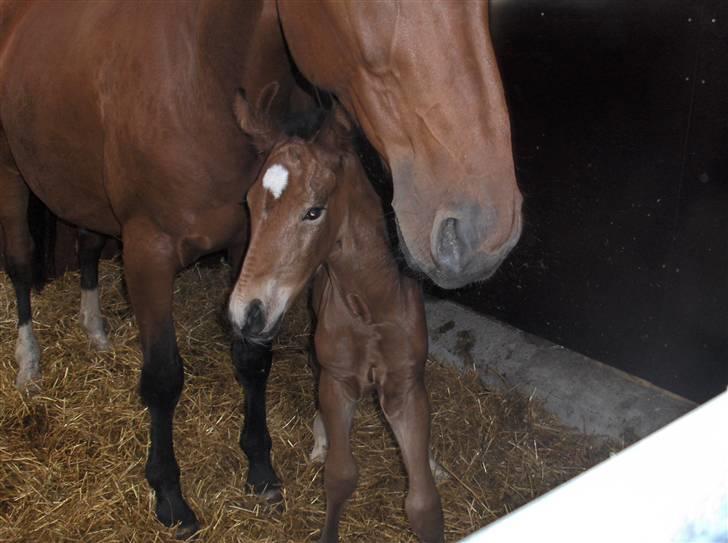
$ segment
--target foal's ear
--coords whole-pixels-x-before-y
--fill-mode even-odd
[[[280,86],[277,81],[271,81],[260,91],[256,105],[256,111],[262,115],[269,115],[273,103],[278,93]]]
[[[278,134],[268,116],[263,112],[254,109],[247,100],[242,89],[236,95],[233,107],[236,119],[241,129],[260,153],[266,153],[272,149],[277,139]]]

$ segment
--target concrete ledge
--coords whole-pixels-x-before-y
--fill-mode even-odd
[[[431,358],[462,368],[475,367],[488,387],[498,390],[515,389],[528,396],[532,395],[544,403],[545,407],[565,424],[588,434],[601,435],[631,443],[655,431],[696,407],[694,403],[631,375],[490,318],[478,314],[456,303],[428,298],[426,302]]]

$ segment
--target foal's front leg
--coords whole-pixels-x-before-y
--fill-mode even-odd
[[[408,475],[408,494],[404,504],[412,530],[423,543],[440,543],[444,541],[443,518],[440,499],[433,477],[433,472],[430,466],[430,413],[428,399],[423,377],[420,371],[416,371],[414,375],[389,375],[380,393],[380,402],[384,413],[397,439]]]
[[[173,443],[173,415],[183,387],[184,378],[182,360],[178,352],[172,315],[172,298],[174,277],[178,268],[176,257],[172,242],[167,237],[145,225],[124,226],[124,270],[130,297],[139,329],[143,353],[143,364],[140,383],[141,398],[148,408],[151,420],[150,433],[151,444],[146,467],[146,477],[156,496],[156,516],[166,527],[179,523],[176,534],[177,538],[187,538],[200,528],[194,513],[189,507],[182,496],[180,482],[180,471],[175,457]]]
[[[329,441],[329,446],[325,464],[324,481],[327,508],[325,524],[320,539],[320,543],[338,543],[338,531],[340,518],[346,502],[356,488],[358,472],[350,443],[350,433],[357,400],[348,386],[337,380],[322,367],[319,383],[319,395],[320,411]]]
[[[270,455],[272,445],[267,426],[266,409],[266,386],[272,363],[272,352],[271,345],[245,341],[235,337],[232,348],[232,355],[236,378],[243,387],[245,394],[245,418],[240,438],[240,446],[247,456],[249,463],[247,482],[254,492],[272,502],[281,501],[281,484],[272,466]]]

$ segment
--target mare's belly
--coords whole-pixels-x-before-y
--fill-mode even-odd
[[[32,191],[59,217],[73,224],[109,235],[118,235],[121,229],[115,218],[104,189],[104,176],[100,158],[100,152],[91,145],[80,148],[79,142],[65,141],[60,138],[50,142],[44,138],[34,138],[32,130],[26,131],[22,128],[15,129],[12,123],[6,123],[12,152],[19,170]]]
[[[69,222],[107,234],[118,235],[119,229],[104,189],[104,143],[99,98],[95,88],[93,63],[69,44],[75,26],[73,13],[57,12],[49,5],[40,12],[31,10],[15,29],[15,33],[3,54],[0,70],[0,119],[18,168],[33,192],[56,214]]]

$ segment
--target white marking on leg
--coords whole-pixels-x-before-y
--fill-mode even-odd
[[[450,476],[446,470],[436,461],[433,454],[430,449],[429,456],[429,462],[430,468],[432,472],[435,483],[439,483],[448,480]]]
[[[80,319],[94,348],[98,350],[106,350],[110,348],[110,343],[107,336],[105,328],[105,320],[101,312],[100,305],[98,288],[89,290],[81,289]]]
[[[265,173],[263,179],[263,187],[271,192],[275,199],[279,198],[287,186],[289,174],[288,170],[284,166],[277,164],[273,164]]]
[[[317,411],[314,420],[312,429],[314,437],[314,445],[310,455],[310,460],[319,463],[324,463],[326,457],[328,446],[328,441],[325,428],[319,411]]]
[[[18,373],[16,379],[16,386],[19,390],[24,391],[30,388],[39,381],[41,377],[40,368],[40,350],[32,329],[32,322],[28,322],[18,328],[18,335],[16,343],[15,357],[18,365]]]

